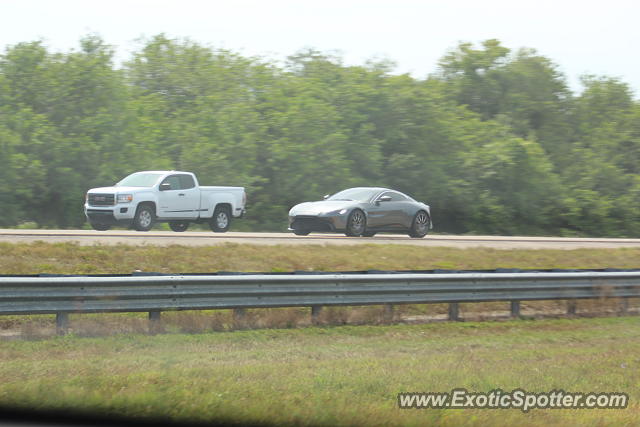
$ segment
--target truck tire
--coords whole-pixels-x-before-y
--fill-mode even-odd
[[[155,212],[152,206],[145,204],[138,206],[136,213],[133,220],[133,228],[138,231],[149,231],[152,227],[154,223],[155,217]]]
[[[224,232],[228,231],[231,223],[231,216],[229,208],[225,206],[216,206],[212,217],[210,221],[210,226],[213,232]]]
[[[189,222],[183,221],[171,221],[169,222],[169,226],[173,232],[182,232],[186,231],[189,226]]]

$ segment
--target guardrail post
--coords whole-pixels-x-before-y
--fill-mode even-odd
[[[317,325],[321,322],[319,318],[322,310],[322,306],[312,306],[311,309],[311,320],[313,325]]]
[[[449,303],[449,310],[448,317],[449,315],[449,320],[458,321],[460,320],[459,313],[459,304],[457,303]]]
[[[68,313],[60,312],[56,314],[56,331],[58,335],[64,335],[68,332],[68,328],[69,318]]]
[[[384,304],[383,317],[384,324],[385,323],[391,323],[393,320],[394,312],[394,308],[393,304]]]
[[[149,332],[152,333],[158,333],[160,330],[161,311],[157,310],[152,310],[154,311],[150,311],[148,316],[149,322]]]
[[[576,300],[568,300],[567,303],[567,314],[570,315],[575,315],[576,313],[577,308],[577,304]]]
[[[629,298],[627,297],[623,297],[620,299],[619,310],[620,314],[624,315],[628,314],[629,304]]]
[[[234,327],[239,328],[244,328],[245,326],[246,314],[246,309],[242,308],[235,308],[237,309],[233,309],[233,315]]]
[[[519,317],[520,315],[520,301],[511,301],[511,317]]]

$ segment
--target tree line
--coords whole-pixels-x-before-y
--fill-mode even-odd
[[[479,46],[464,42],[444,54],[433,74],[423,79],[394,74],[390,61],[372,61],[360,66],[346,66],[339,57],[307,48],[278,63],[159,34],[143,42],[125,63],[115,65],[115,50],[98,36],[84,36],[78,48],[65,53],[50,51],[40,40],[8,46],[0,57],[0,226],[12,227],[29,220],[42,227],[80,228],[85,222],[82,210],[86,189],[111,184],[137,170],[172,169],[194,171],[203,185],[245,185],[248,195],[248,217],[237,225],[253,230],[285,230],[287,210],[293,205],[353,186],[389,186],[431,205],[437,232],[541,235],[640,237],[640,106],[628,84],[607,76],[583,76],[583,92],[573,94],[558,66],[532,49],[509,50],[497,40],[487,40]]]

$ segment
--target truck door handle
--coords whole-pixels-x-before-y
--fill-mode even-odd
[[[178,196],[185,196],[185,194],[183,193],[179,193]]]

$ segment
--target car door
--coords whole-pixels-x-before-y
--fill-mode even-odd
[[[367,226],[371,228],[386,229],[392,227],[395,207],[391,200],[380,200],[385,196],[391,196],[390,192],[387,191],[380,194],[373,199],[368,209]]]
[[[406,197],[399,193],[394,191],[388,191],[379,195],[374,201],[372,211],[369,217],[371,218],[373,213],[373,223],[372,227],[387,229],[392,230],[405,228],[406,216],[406,208],[405,204],[409,201]]]
[[[396,227],[401,229],[405,229],[411,227],[415,210],[414,202],[402,193],[396,192],[394,191],[392,195],[392,199],[394,211],[393,216],[394,224],[394,228]]]

